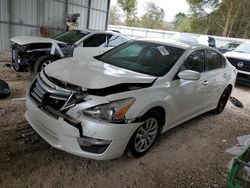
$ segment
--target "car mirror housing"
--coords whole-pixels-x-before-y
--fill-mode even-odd
[[[199,80],[201,76],[201,74],[199,72],[190,70],[187,70],[183,71],[179,73],[178,72],[178,76],[180,79],[187,80]]]

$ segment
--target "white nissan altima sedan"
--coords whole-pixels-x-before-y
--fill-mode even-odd
[[[157,39],[140,39],[128,42],[98,56],[91,58],[82,59],[66,58],[49,65],[36,77],[29,90],[26,101],[27,109],[25,116],[28,122],[39,135],[54,147],[79,156],[101,160],[111,159],[120,157],[125,151],[135,157],[140,157],[149,151],[160,134],[188,120],[208,111],[212,111],[218,114],[222,112],[234,87],[237,71],[216,49],[204,46],[186,44],[171,40]]]

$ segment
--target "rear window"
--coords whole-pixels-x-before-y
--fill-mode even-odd
[[[222,68],[222,58],[220,54],[216,52],[211,50],[207,50],[206,56],[207,62],[207,68],[208,72],[210,70],[219,69],[217,68]]]

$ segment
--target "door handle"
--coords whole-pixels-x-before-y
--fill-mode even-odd
[[[206,80],[202,83],[202,84],[206,86],[207,85],[210,83]]]
[[[227,73],[224,73],[223,76],[223,78],[226,78],[227,77]]]

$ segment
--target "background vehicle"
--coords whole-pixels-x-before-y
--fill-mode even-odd
[[[129,40],[128,38],[124,36],[117,32],[110,31],[78,30],[69,30],[71,31],[64,32],[52,38],[32,37],[15,37],[9,40],[13,41],[12,50],[12,64],[16,71],[20,72],[24,71],[28,71],[29,69],[34,70],[35,74],[45,67],[45,66],[54,61],[66,57],[71,57],[75,48],[78,47],[91,47],[92,54],[98,55],[101,50],[103,52],[108,50],[113,47],[117,46]],[[97,46],[99,48],[93,48]]]
[[[223,55],[214,48],[193,44],[186,44],[171,40],[155,39],[138,39],[119,46],[91,59],[85,60],[66,58],[55,62],[47,67],[37,75],[37,79],[33,83],[26,99],[27,111],[25,117],[32,127],[49,143],[55,147],[80,156],[101,160],[118,158],[127,150],[129,154],[137,158],[148,152],[160,134],[194,117],[211,110],[218,114],[222,112],[227,102],[235,83],[237,73],[235,68],[225,59]]]
[[[186,43],[201,44],[206,46],[215,47],[216,47],[216,42],[214,38],[210,36],[204,35],[197,35],[185,33],[177,33],[179,34],[175,34],[172,36],[170,38],[178,41]]]
[[[233,50],[240,45],[240,43],[232,42],[228,43],[226,45],[219,48],[217,48],[220,52],[225,53],[229,51],[232,51]]]
[[[237,81],[246,84],[250,84],[250,42],[245,42],[241,44],[236,48],[233,51],[225,53],[224,56],[228,59],[230,63],[238,69]]]

